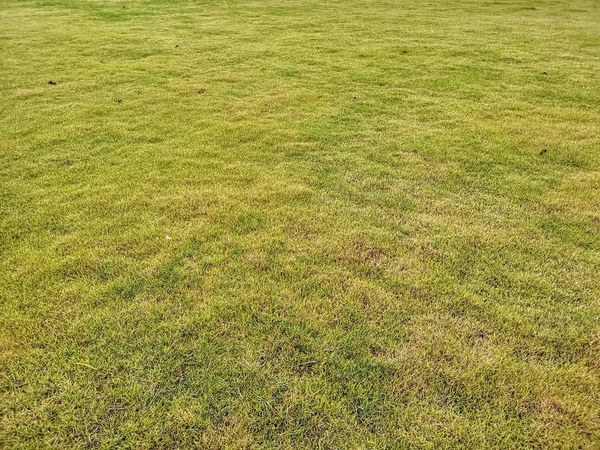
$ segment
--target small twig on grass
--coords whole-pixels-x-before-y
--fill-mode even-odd
[[[74,364],[79,365],[89,368],[93,370],[98,370],[98,369],[92,366],[85,363],[79,362],[78,362]]]

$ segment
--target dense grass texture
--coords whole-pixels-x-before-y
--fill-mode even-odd
[[[326,0],[3,0],[0,5],[0,202],[0,447],[7,449],[155,448],[206,449],[600,448],[600,3],[596,0]]]

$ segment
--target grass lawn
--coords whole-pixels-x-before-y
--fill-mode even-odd
[[[271,0],[2,0],[0,10],[0,445],[4,449],[156,448],[207,449],[600,448],[600,3],[596,0]]]

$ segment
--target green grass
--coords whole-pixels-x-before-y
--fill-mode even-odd
[[[315,449],[490,448],[599,448],[600,435],[600,6],[597,0],[436,0],[330,0],[162,0],[4,0],[0,6],[0,448],[311,448]]]

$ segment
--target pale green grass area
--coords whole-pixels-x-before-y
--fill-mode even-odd
[[[0,4],[0,201],[0,448],[311,448],[318,449],[449,448],[600,448],[600,4],[597,0],[531,1],[207,0],[203,1],[5,0]]]

